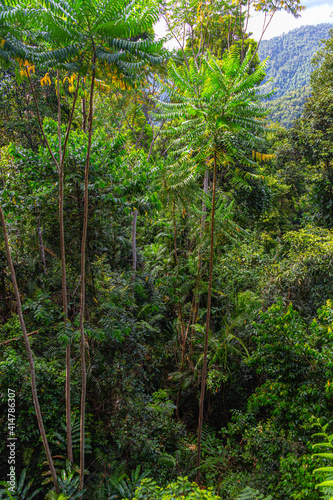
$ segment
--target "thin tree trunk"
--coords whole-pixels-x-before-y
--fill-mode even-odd
[[[37,226],[38,236],[40,248],[42,265],[43,265],[44,273],[47,274],[46,261],[45,256],[45,252],[44,247],[43,238],[40,220],[40,217],[38,209],[37,210],[36,218],[37,220]]]
[[[87,121],[86,106],[86,100],[84,96],[82,99],[81,97],[81,104],[82,122],[82,128],[83,132],[86,132]]]
[[[178,287],[179,267],[180,263],[177,248],[177,228],[175,214],[175,203],[173,200],[173,212],[174,234],[174,253],[177,266],[177,275],[176,273],[177,279],[176,283]],[[184,346],[185,338],[185,328],[182,310],[182,305],[180,301],[179,296],[178,298],[177,307],[181,330],[181,345]],[[182,349],[183,351],[183,346]]]
[[[93,99],[95,74],[96,55],[94,51],[93,60],[93,65],[90,95],[88,125],[88,142],[85,169],[84,196],[84,211],[81,250],[81,285],[80,308],[80,314],[79,325],[81,338],[80,351],[82,379],[81,396],[80,440],[80,478],[79,491],[83,490],[84,482],[84,474],[85,458],[84,454],[85,440],[85,415],[86,393],[86,373],[85,350],[84,316],[85,314],[85,296],[86,292],[85,288],[86,282],[86,268],[85,264],[87,231],[88,223],[88,184],[90,157],[92,138],[93,110]]]
[[[59,164],[57,161],[51,149],[44,131],[37,100],[28,71],[27,72],[31,91],[36,108],[39,125],[48,149],[56,167],[59,175],[59,218],[60,240],[61,254],[62,276],[62,293],[63,305],[64,325],[67,326],[68,316],[67,291],[65,251],[63,215],[64,191],[64,163],[67,145],[73,119],[75,107],[77,99],[80,79],[78,79],[69,120],[67,127],[63,149],[61,139],[61,106],[60,97],[59,74],[59,70],[57,70],[57,89],[58,111],[58,133],[59,155]],[[68,459],[73,463],[71,425],[70,378],[70,344],[66,348],[66,378],[65,389],[66,411],[66,421],[67,449]]]
[[[194,294],[188,325],[186,330],[182,348],[182,357],[181,366],[183,366],[185,358],[186,349],[186,345],[189,331],[191,326],[191,319],[193,325],[196,321],[197,313],[199,306],[199,283],[200,273],[202,265],[202,259],[201,250],[199,250],[198,267]],[[202,216],[200,234],[200,239],[201,241],[204,232],[206,216],[207,208],[203,197],[202,206],[202,210],[203,214]],[[204,176],[204,184],[203,191],[207,196],[208,190],[209,170],[207,169]]]
[[[150,119],[149,121],[152,128],[153,134],[153,138],[151,142],[147,158],[147,164],[150,160],[154,144],[160,133],[164,125],[166,120],[163,120],[161,125],[160,126],[160,127],[156,134],[155,133],[153,125],[153,123]]]
[[[60,237],[61,264],[62,272],[62,292],[63,314],[64,327],[65,333],[68,326],[68,308],[67,289],[66,266],[65,246],[64,227],[64,218],[63,214],[64,204],[64,166],[63,163],[59,177],[59,215]],[[65,389],[66,411],[66,423],[67,445],[67,455],[69,460],[73,462],[72,440],[71,425],[71,402],[70,387],[71,383],[70,370],[71,366],[70,343],[66,347],[66,374]]]
[[[60,173],[60,167],[53,153],[49,143],[46,136],[43,126],[39,110],[39,108],[36,95],[32,84],[29,72],[28,67],[24,69],[26,69],[26,73],[28,78],[30,87],[35,105],[39,124],[43,137],[49,152],[52,158],[57,169],[58,173]]]
[[[203,423],[204,405],[206,382],[207,366],[208,344],[211,310],[212,283],[213,271],[214,243],[214,226],[215,206],[216,184],[217,154],[215,148],[214,155],[214,162],[213,185],[212,201],[211,224],[210,247],[209,276],[207,304],[207,311],[205,332],[203,364],[201,384],[201,388],[199,410],[198,435],[197,446],[196,476],[196,482],[200,484],[200,474],[201,452],[201,439]]]
[[[203,233],[205,228],[206,215],[207,211],[207,208],[204,197],[202,203],[202,212],[203,212],[201,224],[201,237]],[[209,169],[206,169],[204,177],[204,186],[203,191],[205,195],[207,195],[208,191]]]
[[[199,247],[198,264],[196,281],[194,294],[195,296],[193,311],[193,323],[195,323],[197,319],[197,312],[199,309],[200,294],[199,291],[199,283],[202,266],[202,254],[201,247]],[[203,196],[202,207],[202,215],[200,233],[200,239],[201,241],[204,233],[207,210],[207,207]],[[210,170],[206,169],[204,177],[204,182],[203,191],[206,196],[208,192],[209,171]]]
[[[62,150],[61,131],[61,106],[60,99],[59,76],[59,70],[57,70],[57,83],[58,105],[58,133],[59,155],[59,163],[60,167],[59,178],[59,218],[60,240],[61,263],[62,273],[62,294],[63,312],[64,330],[66,334],[68,318],[67,282],[66,275],[65,237],[64,232],[64,159],[65,149],[63,154]],[[71,421],[71,399],[70,388],[71,382],[70,369],[71,367],[70,346],[69,342],[66,347],[66,369],[65,392],[66,418],[66,426],[67,456],[70,462],[73,462],[72,438]],[[68,138],[66,135],[65,146]]]
[[[138,211],[135,207],[133,218],[132,231],[132,246],[133,266],[133,271],[136,272],[137,264],[137,260],[136,241],[136,231],[137,219]]]
[[[179,266],[179,260],[177,248],[177,229],[175,215],[175,204],[173,200],[173,216],[174,234],[174,252],[177,268],[177,276],[178,278]]]
[[[60,493],[58,485],[56,473],[49,446],[45,430],[42,416],[39,403],[36,382],[34,360],[23,316],[20,295],[16,279],[16,276],[11,256],[7,231],[3,211],[0,204],[0,218],[3,231],[8,265],[10,269],[13,286],[17,305],[17,309],[24,340],[29,361],[30,369],[32,394],[36,415],[41,436],[49,467],[56,493]]]
[[[257,44],[256,48],[253,53],[252,56],[250,63],[251,64],[255,56],[258,51],[263,37],[267,29],[271,22],[276,11],[276,9],[273,9],[270,13],[270,14],[265,13],[264,21],[260,38]],[[266,20],[268,15],[270,16],[268,21],[266,25]]]
[[[191,325],[194,321],[194,317],[192,320],[192,315],[196,314],[195,313],[194,305],[195,301],[195,297],[193,297],[191,305],[191,309],[188,321],[187,327],[185,332],[183,346],[182,345],[182,350],[181,367],[185,366],[184,365],[186,350],[186,348],[187,340]]]

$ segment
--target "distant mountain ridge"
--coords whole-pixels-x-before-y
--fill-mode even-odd
[[[258,53],[261,61],[268,57],[266,79],[272,78],[273,79],[269,86],[272,90],[277,89],[269,105],[272,109],[272,113],[271,117],[273,121],[277,121],[286,126],[290,125],[292,120],[298,117],[301,113],[302,107],[302,103],[309,94],[309,85],[311,74],[313,70],[311,62],[316,52],[320,49],[322,40],[327,40],[330,36],[330,31],[333,27],[333,23],[323,23],[323,24],[303,26],[287,33],[261,42]],[[293,101],[297,95],[297,102]]]

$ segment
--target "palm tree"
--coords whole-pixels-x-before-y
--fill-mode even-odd
[[[85,275],[86,271],[85,256],[88,221],[88,184],[90,157],[93,127],[93,103],[95,86],[106,87],[103,79],[109,78],[116,84],[122,87],[131,82],[145,64],[158,64],[161,60],[161,42],[155,42],[152,27],[158,18],[158,8],[156,0],[116,0],[112,2],[105,0],[80,0],[70,3],[63,0],[57,2],[38,0],[31,5],[30,0],[11,0],[0,6],[0,34],[3,41],[0,56],[8,61],[15,61],[20,64],[22,75],[28,78],[35,101],[39,122],[46,145],[59,173],[59,210],[62,265],[63,309],[65,326],[67,321],[67,298],[63,214],[63,189],[66,148],[79,87],[80,78],[88,78],[90,82],[87,141],[84,184],[84,209],[81,251],[81,274],[80,319],[81,344],[80,351],[82,377],[81,406],[80,489],[83,489],[84,473],[84,449],[86,382],[84,319],[85,313]],[[51,149],[43,129],[43,125],[31,82],[33,65],[50,69],[57,68],[59,140],[59,161]],[[71,114],[67,129],[63,148],[61,144],[59,74],[60,68],[76,75],[77,81]],[[70,416],[70,387],[69,383],[70,359],[68,346],[66,353],[67,378],[66,391],[68,454],[71,459]],[[34,45],[28,43],[33,39]]]
[[[159,102],[161,116],[165,119],[178,120],[170,133],[176,137],[172,146],[180,154],[192,154],[198,164],[211,163],[213,170],[212,203],[210,222],[210,248],[206,321],[199,412],[197,452],[197,470],[196,481],[200,482],[201,442],[207,369],[207,359],[210,324],[214,254],[214,227],[217,167],[231,163],[252,164],[251,160],[247,158],[245,150],[251,144],[258,143],[260,134],[264,132],[264,118],[266,113],[260,105],[260,101],[267,96],[259,86],[265,74],[265,62],[261,63],[254,71],[250,72],[252,53],[248,51],[243,62],[236,47],[225,53],[221,62],[209,54],[203,58],[199,66],[195,60],[191,59],[186,66],[177,67],[173,61],[168,62],[168,75],[174,86],[164,85],[173,102]]]

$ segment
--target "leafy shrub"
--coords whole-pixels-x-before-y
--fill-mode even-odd
[[[333,434],[329,435],[327,431],[329,424],[322,425],[319,418],[314,421],[314,427],[317,427],[320,432],[315,433],[312,437],[320,437],[322,441],[313,445],[313,447],[322,450],[318,453],[314,454],[314,457],[318,457],[325,460],[325,466],[320,467],[314,470],[314,473],[320,473],[323,480],[315,486],[321,491],[323,500],[333,500],[333,466],[331,465],[333,462]]]
[[[13,489],[9,489],[9,485],[7,481],[0,482],[0,485],[4,486],[5,488],[0,489],[0,499],[3,500],[7,499],[12,500],[31,500],[36,497],[41,490],[41,488],[36,489],[32,492],[29,491],[32,485],[33,481],[31,479],[27,484],[25,480],[26,478],[26,469],[24,469],[21,474],[16,486],[14,488],[15,491],[12,493]]]
[[[190,483],[187,477],[178,477],[176,481],[165,487],[161,487],[156,484],[156,482],[149,478],[143,480],[135,492],[135,500],[173,500],[174,498],[181,497],[185,500],[220,500],[220,497],[213,492],[213,488],[201,488],[195,483]]]

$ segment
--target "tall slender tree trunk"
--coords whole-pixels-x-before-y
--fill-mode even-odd
[[[134,272],[136,272],[137,264],[137,259],[136,240],[136,230],[137,220],[138,210],[135,208],[133,216],[132,231],[132,254],[133,262],[132,267]]]
[[[198,436],[197,445],[196,477],[196,481],[199,485],[200,481],[201,448],[201,440],[203,423],[204,405],[206,382],[207,366],[208,344],[211,310],[212,284],[214,252],[214,225],[215,207],[216,185],[217,154],[215,147],[214,156],[213,188],[212,199],[211,226],[210,243],[209,277],[207,303],[207,311],[205,331],[204,348],[203,363],[201,384],[201,388],[199,408]]]
[[[41,259],[45,275],[47,272],[46,263],[44,245],[42,231],[40,219],[39,211],[37,208],[36,215],[37,225],[38,237],[41,255]]]
[[[198,261],[197,273],[196,280],[194,295],[195,301],[194,299],[193,314],[193,325],[197,319],[197,313],[199,309],[200,296],[199,289],[199,284],[202,266],[202,256],[201,245],[199,248]],[[207,211],[207,207],[203,196],[202,207],[202,215],[200,233],[200,239],[201,241],[204,234],[206,217]],[[207,195],[208,191],[209,171],[210,170],[206,169],[204,177],[204,184],[203,189],[204,195]]]
[[[2,208],[0,204],[0,214],[1,224],[3,232],[5,244],[8,265],[10,269],[11,275],[16,301],[18,314],[27,353],[30,367],[32,395],[37,419],[40,432],[49,467],[56,493],[60,493],[58,485],[56,473],[49,446],[45,430],[38,397],[36,382],[35,368],[34,363],[33,356],[26,328],[22,310],[20,295],[16,279],[16,276],[12,260],[10,251],[8,235]]]
[[[93,113],[93,102],[95,74],[96,55],[94,51],[92,68],[93,66],[90,94],[88,124],[88,142],[85,169],[84,194],[84,209],[81,250],[81,285],[80,308],[80,315],[79,324],[81,340],[80,347],[81,369],[82,376],[81,395],[81,407],[80,430],[80,478],[79,489],[83,491],[84,481],[85,451],[85,416],[86,394],[86,383],[85,340],[84,326],[86,283],[86,267],[85,263],[86,253],[86,245],[88,222],[88,190],[89,170],[91,149],[92,137]]]
[[[77,84],[66,134],[63,149],[61,138],[61,106],[60,97],[59,72],[57,69],[57,89],[58,111],[58,135],[59,157],[59,164],[52,151],[44,130],[37,99],[29,74],[27,69],[27,74],[33,98],[36,108],[39,125],[48,150],[58,171],[59,179],[59,215],[60,237],[62,276],[62,292],[63,304],[64,324],[66,328],[67,322],[68,309],[67,302],[66,267],[65,256],[64,230],[63,219],[63,201],[64,163],[66,152],[67,144],[72,124],[76,101],[77,100],[79,85],[79,78]],[[70,418],[71,414],[70,393],[70,346],[66,346],[66,380],[65,389],[66,411],[66,426],[68,459],[73,462],[71,427],[71,422]]]
[[[87,121],[86,104],[86,99],[87,98],[83,97],[81,99],[81,105],[82,123],[82,128],[83,132],[86,132],[87,125]]]
[[[64,331],[66,332],[68,325],[68,307],[67,290],[66,267],[65,241],[64,228],[64,161],[65,147],[62,152],[61,129],[61,106],[60,99],[59,76],[59,70],[57,70],[57,84],[58,106],[58,133],[59,155],[59,163],[60,167],[59,176],[59,218],[60,240],[61,263],[62,273],[62,295],[63,311]],[[71,378],[70,372],[71,368],[70,342],[66,347],[66,369],[65,392],[66,418],[67,455],[68,459],[73,463],[72,437],[71,422],[71,396],[70,392]]]
[[[203,234],[205,227],[206,215],[207,211],[207,207],[205,201],[205,199],[203,199],[202,204],[202,210],[203,214],[202,215],[201,228],[202,234]],[[206,169],[204,177],[204,184],[203,191],[206,196],[208,192],[208,191],[209,169]]]
[[[60,237],[61,264],[62,272],[62,293],[63,313],[64,329],[66,333],[68,326],[68,307],[67,290],[66,267],[65,244],[63,211],[64,207],[64,165],[62,162],[61,171],[59,175],[59,215]],[[66,411],[66,423],[67,445],[67,455],[69,460],[73,462],[72,440],[71,423],[71,396],[70,392],[71,378],[70,372],[71,368],[71,362],[70,343],[68,343],[66,347],[66,374],[65,389]]]
[[[178,287],[179,282],[178,277],[179,279],[179,268],[180,264],[177,247],[177,227],[175,213],[175,203],[173,200],[173,213],[174,235],[174,253],[177,267],[176,280],[176,286]],[[182,305],[179,296],[178,297],[177,304],[178,314],[180,325],[181,330],[180,341],[181,345],[184,346],[185,340],[185,327],[183,315]]]
[[[202,257],[201,250],[200,248],[198,258],[198,264],[194,295],[191,306],[191,311],[189,317],[188,324],[185,333],[182,348],[182,352],[181,365],[183,368],[185,358],[187,342],[189,332],[192,326],[192,331],[197,318],[197,314],[199,307],[199,301],[200,297],[199,290],[199,284],[200,276],[202,265]],[[203,213],[201,222],[200,235],[200,239],[201,241],[204,232],[207,208],[203,197],[202,206],[202,211]],[[203,190],[206,195],[208,192],[208,186],[209,172],[207,168],[204,177],[204,183]],[[180,399],[177,397],[177,401]],[[178,406],[177,411],[178,413]]]

